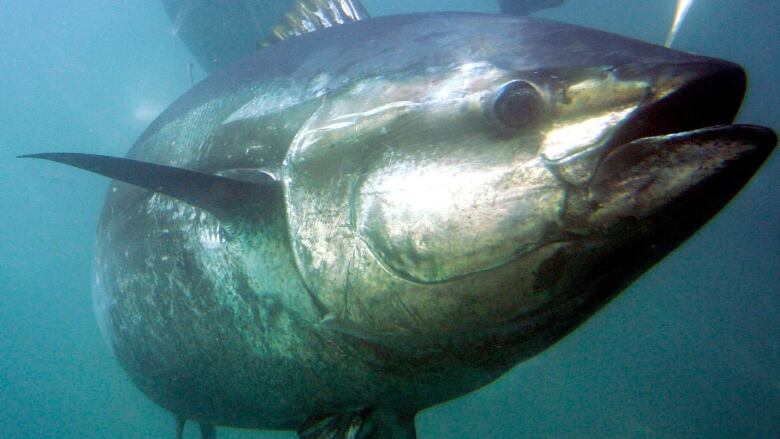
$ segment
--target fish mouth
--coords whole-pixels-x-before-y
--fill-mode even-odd
[[[582,150],[576,150],[560,158],[552,157],[545,150],[544,157],[546,162],[554,168],[559,178],[579,188],[586,188],[603,173],[603,163],[620,150],[625,150],[624,146],[663,136],[690,133],[693,138],[697,131],[707,128],[727,126],[732,123],[739,110],[746,91],[747,79],[744,71],[738,64],[710,58],[695,57],[696,60],[679,63],[628,64],[612,68],[611,73],[618,82],[646,84],[647,92],[626,117],[611,128],[601,140]]]
[[[643,138],[693,131],[707,127],[731,124],[739,110],[745,94],[747,83],[746,73],[739,65],[721,60],[707,59],[707,61],[646,67],[641,73],[632,72],[633,66],[626,67],[624,72],[618,69],[617,74],[628,76],[641,75],[655,78],[651,81],[653,90],[645,102],[625,121],[620,124],[612,135],[606,150],[610,151],[618,146]]]
[[[740,65],[718,60],[702,62],[662,67],[651,73],[654,77],[654,98],[650,98],[616,129],[603,151],[587,189],[590,206],[588,210],[589,223],[603,227],[619,223],[627,218],[642,219],[654,214],[683,199],[712,216],[730,200],[750,179],[773,150],[777,142],[776,134],[769,128],[751,125],[732,125],[740,106],[746,89],[746,76]],[[689,211],[686,216],[700,218],[692,222],[700,225],[707,220]]]
[[[611,150],[602,161],[590,186],[590,193],[597,198],[597,202],[603,203],[605,195],[613,198],[620,193],[622,197],[633,197],[633,208],[640,207],[644,198],[648,209],[659,206],[695,186],[704,184],[716,175],[729,170],[729,184],[737,190],[744,185],[771,153],[777,142],[777,137],[771,129],[761,126],[736,124],[712,126],[678,133],[639,138]]]
[[[749,181],[775,148],[778,136],[770,129],[762,126],[732,124],[741,104],[746,84],[745,72],[735,64],[713,60],[695,65],[667,66],[653,83],[655,97],[649,98],[618,126],[602,151],[591,179],[581,186],[570,186],[561,229],[558,254],[539,270],[537,289],[555,291],[578,291],[557,302],[561,308],[542,310],[555,315],[555,322],[568,321],[562,316],[569,312],[569,328],[577,326],[576,316],[587,316],[695,233],[724,207]],[[577,264],[567,278],[567,260]],[[536,321],[551,322],[541,317]]]

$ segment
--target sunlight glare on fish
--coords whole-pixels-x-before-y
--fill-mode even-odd
[[[678,0],[675,17],[666,39],[665,46],[670,48],[681,26],[694,2],[694,0]]]

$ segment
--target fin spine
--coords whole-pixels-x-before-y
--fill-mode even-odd
[[[280,23],[272,31],[272,35],[262,43],[263,47],[300,35],[350,22],[359,21],[370,17],[364,6],[357,0],[298,0],[294,8],[283,17]]]

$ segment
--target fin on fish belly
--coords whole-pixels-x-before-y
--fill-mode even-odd
[[[210,174],[192,170],[124,158],[82,153],[40,153],[20,156],[18,158],[37,158],[66,164],[172,197],[211,213],[221,220],[228,222],[246,211],[250,211],[256,214],[280,204],[283,196],[281,185],[269,174],[259,171],[248,177],[246,172],[238,174],[225,176]]]
[[[216,429],[212,424],[199,423],[201,436],[201,439],[216,439]],[[181,417],[177,416],[176,419],[176,439],[183,439],[184,429],[187,420]]]
[[[184,427],[185,427],[186,419],[178,416],[176,418],[176,434],[175,438],[178,439],[183,439]]]
[[[402,416],[393,411],[378,409],[366,409],[361,411],[342,413],[320,417],[308,418],[298,430],[299,439],[416,439],[416,434],[414,416]]]
[[[201,439],[216,439],[216,429],[213,425],[209,424],[200,423],[200,425]]]

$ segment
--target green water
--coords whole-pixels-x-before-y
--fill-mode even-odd
[[[96,220],[107,182],[102,178],[59,166],[16,160],[15,155],[38,151],[86,151],[121,156],[155,115],[189,88],[189,53],[171,31],[172,25],[157,0],[0,1],[0,332],[0,438],[173,438],[173,418],[138,392],[109,353],[93,318],[90,294],[90,265]],[[418,415],[419,438],[599,438],[780,437],[780,191],[780,162],[775,154],[744,192],[713,222],[573,334],[542,355],[515,368],[502,379],[483,390]],[[780,129],[780,2],[763,0],[697,2],[674,42],[676,48],[732,60],[744,65],[750,77],[750,90],[738,120]],[[565,6],[538,15],[662,43],[675,12],[674,0],[568,0]],[[432,10],[494,11],[493,0],[364,2],[373,15]],[[220,429],[220,438],[295,437],[288,433],[262,433]],[[205,74],[196,68],[196,80]]]

